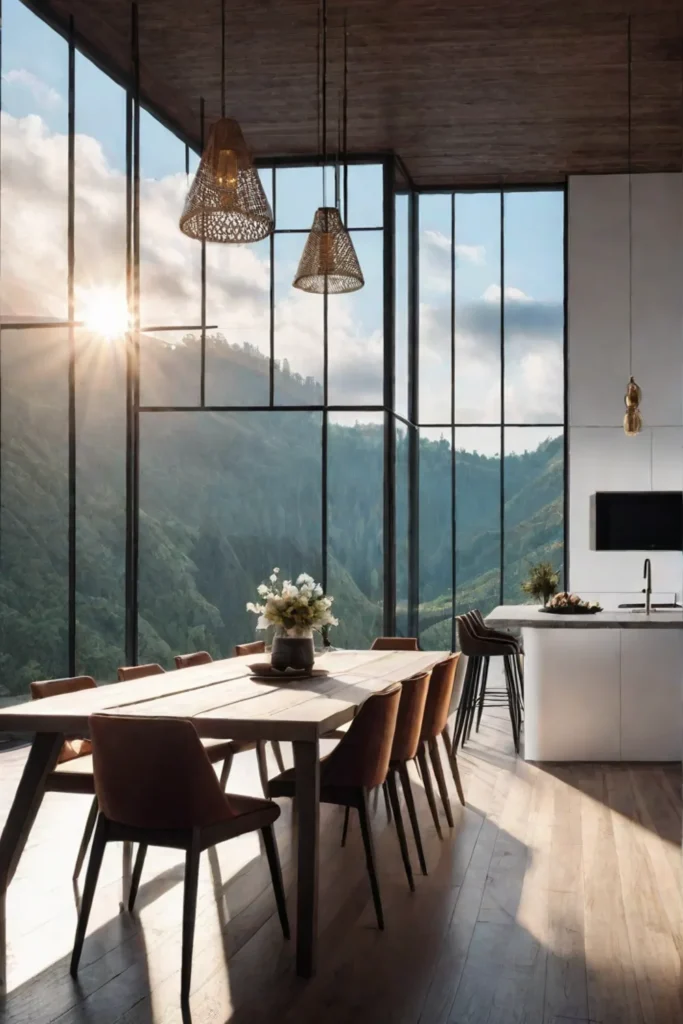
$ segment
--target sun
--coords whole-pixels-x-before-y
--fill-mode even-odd
[[[124,290],[109,286],[85,288],[79,296],[79,318],[88,330],[100,336],[108,342],[123,337],[130,328],[130,320]]]

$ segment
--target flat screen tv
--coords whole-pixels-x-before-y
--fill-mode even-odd
[[[683,491],[649,491],[644,492],[599,492],[594,495],[592,518],[594,549],[599,550],[630,551],[683,551]]]

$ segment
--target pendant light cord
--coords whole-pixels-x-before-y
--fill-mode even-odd
[[[632,19],[629,14],[627,25],[627,55],[628,73],[627,77],[628,89],[628,249],[629,271],[629,377],[633,376],[633,258],[632,203]]]
[[[343,127],[342,134],[343,183],[343,200],[344,222],[348,225],[348,27],[347,12],[345,8],[344,17],[344,41],[343,64],[343,85],[342,118]]]
[[[224,119],[226,115],[226,5],[225,0],[222,0],[221,9],[221,103],[221,115]]]
[[[322,66],[321,83],[321,107],[322,145],[321,149],[323,174],[323,207],[326,207],[326,173],[327,151],[327,0],[321,0],[321,62]]]

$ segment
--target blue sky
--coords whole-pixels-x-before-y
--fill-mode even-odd
[[[563,298],[563,195],[557,192],[524,192],[505,195],[505,285],[511,324],[508,411],[522,409],[523,394],[545,388],[548,394],[535,397],[537,411],[522,415],[530,422],[551,415],[562,389],[558,358],[561,333],[557,314]],[[497,193],[460,194],[455,201],[456,418],[483,423],[499,420],[499,348],[494,344],[500,282],[500,202]],[[2,107],[17,119],[36,113],[51,133],[67,133],[67,43],[17,0],[3,0]],[[450,195],[423,195],[420,199],[420,300],[422,308],[421,385],[422,422],[443,422],[450,408],[450,261],[451,227]],[[317,340],[320,300],[291,293],[290,283],[315,209],[322,201],[322,171],[317,168],[294,168],[277,171],[277,228],[301,229],[302,235],[279,236],[276,245],[276,299],[287,311],[289,330],[282,335],[277,354],[304,375],[320,373],[322,350]],[[367,284],[361,292],[335,300],[340,328],[331,338],[330,401],[351,401],[344,383],[350,367],[356,380],[360,363],[368,356],[362,403],[381,402],[380,363],[382,320],[382,233],[358,230],[353,236]],[[111,182],[125,172],[125,107],[123,90],[82,55],[76,56],[76,132],[98,141]],[[179,216],[184,184],[185,146],[146,112],[141,127],[141,171],[150,184],[177,181],[168,217]],[[382,172],[379,166],[352,166],[349,170],[349,227],[380,228],[382,217]],[[251,330],[247,316],[234,309],[234,287],[230,299],[210,317],[260,344],[265,335],[260,321]],[[218,296],[236,257],[212,256],[212,295]],[[250,255],[241,257],[240,272],[249,276],[249,258],[256,278],[267,263],[267,246],[261,246]],[[399,306],[405,286],[405,267],[397,267],[396,283]],[[327,203],[334,202],[333,174],[328,170]],[[264,187],[272,198],[272,173],[263,172]],[[191,251],[178,245],[176,263]],[[404,251],[400,218],[397,252]],[[399,342],[397,358],[400,367],[406,351]],[[305,322],[305,330],[296,331],[297,321]]]

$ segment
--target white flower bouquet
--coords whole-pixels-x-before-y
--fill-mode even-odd
[[[322,588],[310,575],[303,573],[294,582],[287,580],[279,581],[279,570],[276,566],[269,578],[269,582],[259,585],[258,590],[260,601],[247,603],[246,608],[258,616],[256,630],[265,630],[273,626],[278,634],[293,637],[307,637],[315,630],[320,630],[325,626],[337,626],[338,620],[331,614],[331,607],[334,599],[325,595]]]

